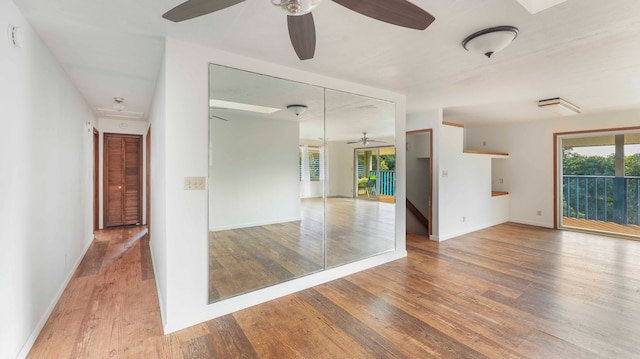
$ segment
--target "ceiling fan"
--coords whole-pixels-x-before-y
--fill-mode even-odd
[[[420,30],[426,29],[435,19],[432,15],[407,0],[331,0],[353,11],[372,18],[395,25]],[[306,60],[314,57],[316,40],[315,27],[311,11],[319,4],[321,0],[270,0],[273,4],[282,8],[287,14],[287,20],[290,39],[294,49],[300,60]],[[239,3],[246,0],[188,0],[165,13],[161,17],[174,22],[179,22],[215,12]]]
[[[366,132],[363,132],[363,137],[357,140],[355,140],[347,142],[347,144],[351,144],[362,143],[363,145],[367,145],[371,143],[385,143],[387,142],[375,140],[368,137]]]

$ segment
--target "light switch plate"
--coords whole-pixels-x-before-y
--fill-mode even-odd
[[[205,190],[206,188],[206,178],[204,177],[185,177],[185,190]]]

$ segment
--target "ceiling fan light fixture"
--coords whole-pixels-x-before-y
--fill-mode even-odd
[[[119,112],[123,111],[125,108],[124,102],[124,98],[120,97],[113,97],[114,101],[113,105],[112,105],[115,110]]]
[[[489,58],[494,54],[506,48],[518,35],[519,29],[513,26],[498,26],[481,30],[470,35],[462,41],[462,45],[464,49],[470,52],[482,54]]]
[[[581,113],[581,108],[561,98],[550,98],[552,99],[540,100],[538,103],[538,107],[555,113],[564,116],[569,116],[576,115]]]
[[[307,110],[308,108],[306,105],[294,104],[286,106],[288,107],[286,108],[297,116],[299,116]]]
[[[285,12],[289,15],[295,16],[304,15],[311,12],[322,0],[271,0],[272,4],[281,8]]]

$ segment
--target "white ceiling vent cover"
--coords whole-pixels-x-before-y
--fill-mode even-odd
[[[562,116],[569,116],[576,115],[581,113],[581,108],[561,98],[553,98],[539,101],[537,106],[543,109],[548,110]]]

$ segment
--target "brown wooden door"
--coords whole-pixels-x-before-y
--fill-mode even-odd
[[[104,181],[105,215],[105,227],[110,227],[137,224],[141,223],[142,212],[141,208],[142,196],[142,136],[104,134],[104,169],[105,177]]]

